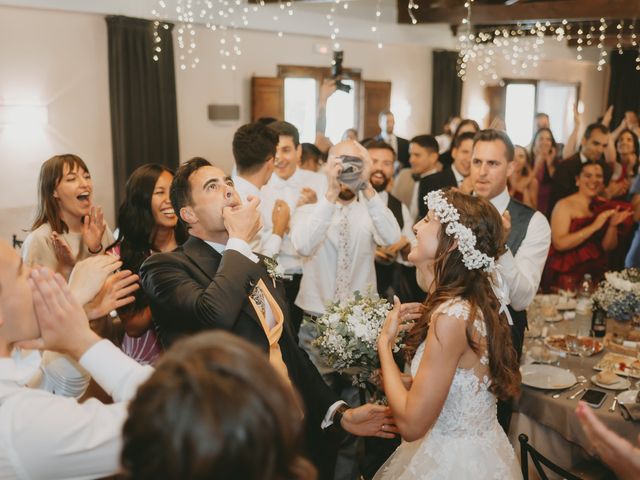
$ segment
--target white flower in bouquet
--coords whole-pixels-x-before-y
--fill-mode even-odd
[[[325,314],[316,320],[317,336],[313,343],[326,363],[337,372],[354,375],[354,384],[361,385],[369,380],[372,372],[380,366],[377,351],[377,340],[387,315],[392,306],[385,300],[370,292],[366,296],[357,291],[352,296],[342,302],[336,302],[328,305]],[[402,346],[399,339],[396,346],[395,351],[399,350]]]
[[[631,320],[640,314],[640,270],[632,268],[623,270],[619,272],[607,272],[605,275],[605,280],[600,283],[593,297],[593,301],[606,311],[607,316],[619,321],[627,321]]]

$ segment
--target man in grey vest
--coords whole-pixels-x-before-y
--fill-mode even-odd
[[[510,304],[509,309],[513,321],[512,332],[513,343],[519,356],[521,355],[525,328],[527,324],[526,309],[532,301],[538,289],[550,246],[551,232],[549,224],[543,214],[530,208],[510,197],[507,186],[507,180],[514,170],[514,147],[507,134],[500,130],[486,129],[475,135],[470,177],[475,195],[489,199],[503,217],[503,221],[508,232],[507,251],[500,257],[498,264],[501,268],[501,273],[509,289]],[[511,414],[511,404],[501,401],[498,406],[498,418],[503,427],[507,432]]]

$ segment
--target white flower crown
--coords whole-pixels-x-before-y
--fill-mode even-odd
[[[454,236],[458,244],[458,249],[461,253],[463,258],[463,263],[468,270],[481,269],[487,272],[492,272],[495,268],[495,260],[492,258],[476,249],[476,237],[470,228],[459,222],[460,214],[454,206],[447,202],[443,194],[442,190],[436,190],[427,194],[424,199],[429,211],[432,211],[435,216],[445,228],[445,233],[450,236]]]

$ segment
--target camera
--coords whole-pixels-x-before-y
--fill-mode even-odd
[[[336,81],[336,88],[348,94],[351,90],[351,87],[340,80],[343,75],[342,63],[343,61],[343,51],[334,51],[331,70],[333,79],[337,80]]]

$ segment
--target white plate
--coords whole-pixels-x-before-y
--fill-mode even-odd
[[[638,390],[628,390],[617,395],[618,401],[621,404],[629,404],[636,403],[637,393],[638,395]]]
[[[531,364],[521,366],[520,369],[523,384],[531,387],[543,389],[564,389],[576,384],[576,377],[571,371],[548,365]]]
[[[619,377],[619,379],[616,383],[610,384],[604,384],[597,381],[597,375],[593,375],[590,380],[596,385],[602,388],[612,390],[625,390],[630,388],[631,384],[629,380],[624,378]]]
[[[559,313],[554,316],[548,316],[544,317],[544,318],[546,322],[555,323],[564,320],[564,316],[561,314]]]
[[[559,310],[575,310],[577,303],[575,299],[570,299],[568,300],[560,299],[555,307]]]

